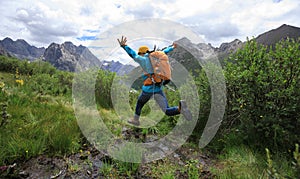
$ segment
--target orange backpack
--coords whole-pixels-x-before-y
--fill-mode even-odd
[[[149,77],[144,81],[144,85],[146,86],[155,84],[159,85],[163,82],[164,84],[168,83],[171,79],[171,68],[169,63],[169,59],[167,55],[162,51],[152,51],[154,52],[150,52],[149,56],[153,69],[154,74],[145,74]]]

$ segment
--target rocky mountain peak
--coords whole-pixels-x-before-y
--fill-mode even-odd
[[[176,41],[178,44],[191,44],[191,41],[186,37],[184,37]]]
[[[17,43],[21,45],[28,46],[30,46],[25,40],[21,39],[17,39],[16,42]]]
[[[29,45],[25,40],[21,39],[14,41],[11,38],[7,37],[0,41],[0,45],[5,49],[8,54],[17,58],[22,59],[27,59],[32,61],[42,56],[45,50],[45,48],[38,48],[34,46]]]
[[[58,69],[68,71],[75,71],[76,67],[80,69],[87,69],[93,66],[97,66],[100,67],[101,63],[99,59],[95,56],[85,47],[81,45],[79,46],[74,45],[72,42],[65,42],[61,44],[52,43],[49,46],[45,51],[43,58],[44,61],[48,61],[50,63]]]
[[[285,24],[284,24],[279,27],[266,32],[260,35],[256,38],[256,41],[261,44],[270,46],[281,40],[288,38],[296,39],[300,37],[300,28]]]
[[[242,47],[243,42],[238,39],[233,40],[232,42],[226,43],[222,43],[219,48],[216,49],[220,52],[232,52],[241,47]]]
[[[13,43],[13,40],[11,38],[7,37],[3,39],[2,42],[3,43]]]
[[[76,49],[77,47],[72,43],[73,42],[67,41],[63,43],[62,42],[61,46],[69,50]]]
[[[77,47],[71,42],[67,41],[69,42],[63,42],[65,43],[61,44],[61,48],[65,48],[69,53],[76,55],[77,51]]]

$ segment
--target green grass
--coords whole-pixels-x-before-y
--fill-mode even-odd
[[[254,179],[267,178],[274,178],[275,175],[279,177],[276,178],[295,178],[296,173],[292,166],[292,163],[288,155],[280,153],[276,153],[272,154],[272,150],[268,155],[260,150],[250,146],[243,144],[243,137],[237,130],[226,135],[222,141],[218,140],[217,145],[223,145],[223,150],[219,152],[216,156],[217,157],[216,166],[211,168],[212,173],[218,178],[223,179],[230,179],[234,178],[249,179],[256,178]]]
[[[0,131],[1,139],[1,153],[0,160],[2,164],[6,161],[10,162],[17,159],[26,159],[46,152],[49,154],[64,154],[74,152],[79,148],[80,136],[81,135],[72,111],[61,105],[35,104],[27,105],[30,103],[24,103],[27,107],[22,108],[22,106],[16,105],[9,103],[8,112],[11,115],[9,123],[5,126],[5,129]]]
[[[7,84],[13,84],[15,80],[14,79],[14,74],[3,72],[1,72],[0,75],[0,81],[1,81]]]
[[[0,73],[0,79],[6,85],[1,89],[0,100],[1,113],[7,113],[9,116],[6,123],[0,129],[0,165],[4,165],[9,164],[17,160],[26,160],[32,157],[45,153],[52,155],[62,155],[68,153],[76,152],[80,146],[81,134],[76,121],[73,110],[70,104],[70,99],[67,97],[46,95],[40,94],[35,91],[31,91],[24,85],[20,85],[16,84],[14,74]],[[29,76],[20,76],[20,78],[26,79]],[[7,106],[4,112],[3,105]],[[2,118],[1,121],[5,119]]]
[[[259,178],[263,177],[264,179],[265,172],[263,168],[264,163],[258,159],[256,155],[250,150],[247,147],[243,146],[238,146],[240,147],[234,146],[236,147],[228,148],[225,154],[220,156],[220,166],[221,167],[212,169],[215,173],[218,179],[219,178],[252,178]]]
[[[9,165],[15,162],[25,161],[31,158],[42,154],[51,156],[56,155],[64,156],[73,153],[79,152],[83,138],[84,130],[79,128],[78,123],[86,127],[86,132],[95,140],[108,133],[99,127],[99,121],[83,120],[76,120],[71,98],[72,74],[63,72],[59,72],[45,66],[45,70],[38,68],[36,74],[31,75],[13,74],[15,70],[11,70],[12,73],[0,72],[0,125],[0,166],[5,165]],[[248,146],[246,146],[243,140],[243,136],[239,136],[236,132],[230,132],[224,139],[217,142],[217,145],[213,145],[213,151],[212,155],[216,155],[217,160],[215,165],[210,169],[217,178],[271,178],[275,176],[279,178],[297,178],[299,175],[299,152],[294,153],[296,160],[290,159],[286,154],[277,154],[274,149],[270,148],[270,153],[267,155]],[[139,168],[147,166],[149,176],[155,178],[174,178],[178,173],[187,175],[190,178],[198,178],[201,172],[201,167],[196,157],[195,160],[183,161],[186,165],[181,165],[167,158],[147,164],[129,163],[123,162],[133,158],[136,161],[141,161],[142,151],[132,150],[136,146],[132,145],[127,145],[121,150],[116,150],[114,154],[124,161],[113,160],[111,163],[108,163],[101,169],[104,176],[115,178],[122,176],[133,177],[137,172]],[[105,144],[116,138],[122,139],[122,130],[124,126],[129,127],[127,124],[127,117],[117,114],[112,108],[105,108],[101,107],[91,113],[85,109],[80,110],[80,115],[86,119],[100,115],[107,128],[114,136],[106,140],[96,140]],[[177,123],[179,117],[164,117],[159,123],[156,119],[161,119],[151,114],[155,113],[158,116],[163,114],[154,112],[154,104],[150,103],[146,105],[141,118],[144,128],[142,134],[155,134],[159,138],[164,136],[170,132]],[[167,92],[167,97],[171,106],[177,105],[179,99],[177,93]],[[130,102],[133,110],[138,95],[133,93],[130,97]],[[184,144],[190,148],[198,148],[198,143],[193,142]],[[75,164],[68,169],[75,172],[80,170],[79,165]],[[24,80],[24,84],[17,83],[15,79],[20,79]],[[132,110],[123,112],[131,117]],[[195,129],[195,137],[199,137],[200,132]],[[147,118],[149,113],[154,119]],[[103,98],[103,103],[107,103],[106,98]],[[298,176],[295,169],[297,167]],[[290,152],[291,156],[294,152]],[[37,73],[41,71],[44,73]]]
[[[161,160],[160,160],[156,162],[153,162],[152,166],[151,164],[151,176],[153,176],[155,178],[159,178],[163,176],[167,178],[168,176],[170,177],[174,174],[176,170],[182,170],[183,173],[185,169],[183,168],[179,168],[181,167],[177,164],[172,163],[168,158],[166,158]]]
[[[292,167],[292,163],[288,160],[286,156],[275,155],[271,158],[272,162],[272,168],[268,167],[269,162],[266,155],[264,155],[255,152],[247,146],[242,145],[238,146],[227,147],[224,151],[224,153],[219,155],[217,167],[211,168],[211,170],[216,176],[216,178],[225,179],[238,178],[245,179],[249,178],[250,179],[255,178],[259,179],[260,178],[272,178],[276,175],[279,178],[295,178],[295,171]],[[276,173],[272,173],[270,169],[274,169]]]

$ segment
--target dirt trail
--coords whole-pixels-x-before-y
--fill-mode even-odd
[[[9,178],[47,178],[53,179],[57,178],[62,179],[88,178],[86,179],[94,178],[106,178],[108,174],[112,178],[116,177],[119,178],[129,178],[126,174],[117,173],[118,169],[114,164],[114,160],[91,146],[85,146],[80,152],[72,155],[61,157],[50,157],[42,155],[22,163],[18,163],[1,171],[0,172],[0,177]],[[199,175],[203,178],[212,178],[213,176],[209,170],[213,163],[209,156],[205,155],[197,148],[181,147],[172,154],[161,160],[167,160],[170,165],[178,166],[179,169],[175,171],[175,178],[188,178],[187,172],[180,170],[188,165],[190,161],[197,161],[192,165],[198,165],[194,167],[199,168]],[[140,165],[136,172],[131,176],[134,178],[154,178],[151,171],[160,161],[156,161]],[[109,172],[104,169],[107,164],[113,166]],[[143,137],[132,133],[130,135],[137,137]],[[128,130],[126,135],[129,135]],[[155,139],[155,136],[151,137]]]

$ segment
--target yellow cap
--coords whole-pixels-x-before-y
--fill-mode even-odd
[[[146,46],[140,46],[138,52],[139,54],[143,53],[147,53],[148,50],[149,52],[149,48]]]

